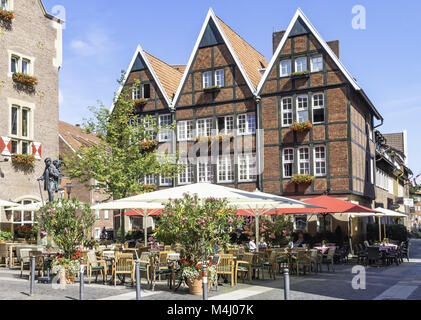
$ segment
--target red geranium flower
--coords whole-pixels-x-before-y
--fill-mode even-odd
[[[212,261],[211,260],[208,264],[209,267],[213,265]]]
[[[59,257],[58,262],[61,262],[61,259]]]

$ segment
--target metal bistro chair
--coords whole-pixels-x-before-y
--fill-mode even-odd
[[[314,272],[313,265],[315,268],[315,272],[318,273],[320,268],[320,272],[322,272],[322,254],[316,249],[311,249],[310,251],[311,267]]]
[[[329,265],[331,265],[333,273],[334,271],[334,259],[336,248],[329,248],[328,253],[323,255],[323,259],[322,262],[327,264],[327,268],[329,272],[330,270],[330,269]]]
[[[278,254],[276,251],[270,249],[268,259],[264,264],[264,269],[268,268],[268,273],[270,278],[274,277],[273,278],[275,281],[276,279],[276,274],[278,271],[279,266],[277,262]]]
[[[382,257],[379,247],[368,247],[367,250],[368,254],[368,258],[367,259],[369,264],[372,265],[371,263],[374,262],[374,266],[378,267],[383,265],[383,263],[379,265],[378,262],[383,260]]]

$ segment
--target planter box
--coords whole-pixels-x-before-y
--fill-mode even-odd
[[[10,23],[14,18],[14,13],[13,11],[9,11],[2,9],[0,9],[0,21],[5,21],[3,22]]]
[[[216,92],[220,90],[220,87],[218,86],[214,86],[210,87],[207,87],[202,90],[206,93],[211,92]]]
[[[310,77],[310,73],[308,72],[299,72],[297,73],[293,73],[291,74],[291,78],[294,79],[308,78]]]
[[[13,81],[22,85],[24,85],[32,88],[38,84],[38,80],[34,77],[26,74],[20,73],[14,73],[13,76]]]

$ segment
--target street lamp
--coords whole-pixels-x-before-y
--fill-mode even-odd
[[[67,183],[65,186],[68,197],[69,200],[70,198],[70,196],[73,185],[71,183]]]

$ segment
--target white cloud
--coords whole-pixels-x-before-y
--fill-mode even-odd
[[[63,92],[62,90],[59,90],[59,105],[62,105],[64,103],[64,99]]]
[[[100,29],[92,29],[81,39],[73,39],[70,44],[71,48],[76,55],[83,56],[90,56],[99,55],[100,53],[104,53],[104,51],[108,51],[107,49],[111,47],[111,42],[107,34],[104,30]]]

